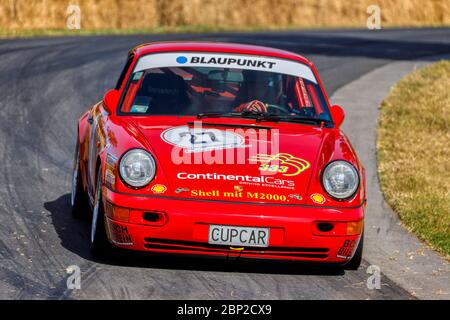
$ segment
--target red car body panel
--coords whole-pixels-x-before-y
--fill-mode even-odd
[[[182,126],[190,126],[198,120],[192,116],[130,116],[120,115],[103,101],[96,104],[79,119],[78,134],[80,146],[80,165],[83,187],[92,203],[98,169],[104,180],[107,164],[107,154],[117,163],[125,152],[133,148],[143,148],[154,156],[157,168],[155,177],[148,186],[138,189],[128,187],[117,173],[113,189],[104,181],[102,193],[106,216],[107,235],[112,244],[127,249],[154,252],[292,260],[316,261],[332,263],[342,263],[351,259],[362,234],[347,235],[347,222],[363,222],[366,197],[364,170],[346,136],[336,127],[311,126],[306,124],[279,122],[267,122],[255,123],[255,119],[206,118],[201,121],[203,127],[225,130],[229,124],[254,127],[255,136],[245,136],[244,144],[251,145],[262,141],[271,146],[271,135],[279,136],[279,149],[276,153],[287,162],[288,172],[271,175],[267,181],[254,183],[253,177],[259,177],[261,161],[246,153],[242,164],[176,164],[171,161],[173,146],[162,139],[165,130]],[[165,42],[139,46],[131,51],[128,69],[124,71],[122,83],[117,86],[115,96],[121,97],[137,60],[144,55],[161,52],[209,52],[232,53],[271,57],[292,60],[310,66],[317,80],[329,108],[329,102],[314,66],[304,57],[281,50],[248,45],[200,42]],[[237,226],[264,227],[270,229],[269,248],[236,248],[208,244],[208,227],[212,224]],[[321,183],[321,175],[324,167],[333,160],[344,160],[352,163],[359,173],[360,185],[357,192],[351,199],[340,201],[328,196]],[[333,224],[333,231],[320,231],[316,225],[321,222]],[[144,213],[151,213],[160,218],[154,223],[143,219]],[[227,179],[226,175],[239,176],[243,180]],[[213,156],[212,151],[200,153],[205,157]],[[237,149],[231,149],[230,153],[237,157]],[[120,219],[120,212],[126,212],[125,218]],[[314,195],[319,195],[319,202]]]

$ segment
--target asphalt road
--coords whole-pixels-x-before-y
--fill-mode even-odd
[[[329,95],[346,84],[370,71],[394,60],[404,60],[450,52],[450,29],[424,29],[420,30],[356,31],[318,31],[274,33],[190,35],[40,38],[28,40],[0,40],[0,299],[84,298],[205,299],[410,299],[414,297],[387,277],[382,277],[382,290],[369,290],[366,286],[366,261],[359,270],[339,273],[293,264],[288,264],[146,256],[138,254],[128,254],[105,261],[95,261],[89,251],[89,221],[74,220],[70,214],[69,199],[71,162],[74,148],[77,118],[92,104],[100,99],[105,91],[114,85],[129,49],[138,44],[156,40],[196,39],[239,42],[271,46],[302,53],[316,64]],[[81,269],[81,290],[68,290],[66,284],[66,267],[77,264]]]

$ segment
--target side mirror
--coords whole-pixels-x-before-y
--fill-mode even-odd
[[[119,91],[114,89],[110,89],[112,90],[108,90],[104,96],[103,100],[103,104],[105,108],[108,112],[111,112],[115,110],[116,109],[119,102],[120,96]]]
[[[330,107],[330,110],[333,122],[334,122],[335,126],[339,128],[342,124],[344,121],[345,117],[345,113],[343,109],[338,105],[334,105]]]

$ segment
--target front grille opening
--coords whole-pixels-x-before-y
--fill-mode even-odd
[[[144,212],[143,215],[143,219],[149,222],[158,222],[162,217],[160,213],[152,212]]]
[[[149,238],[144,238],[145,243],[144,246],[147,249],[170,251],[182,251],[194,253],[194,252],[203,253],[226,253],[230,251],[229,246],[219,245],[214,245],[206,243],[186,241]],[[248,256],[255,255],[263,255],[268,257],[273,256],[283,257],[319,259],[324,259],[328,257],[329,249],[327,248],[283,247],[273,247],[263,248],[248,247],[241,253]]]
[[[317,229],[321,232],[329,232],[333,230],[334,229],[334,225],[332,223],[322,222],[317,224]]]

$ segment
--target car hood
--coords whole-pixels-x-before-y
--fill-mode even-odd
[[[324,129],[309,125],[286,123],[260,122],[244,119],[205,119],[201,122],[193,122],[193,118],[179,117],[161,120],[135,117],[131,121],[146,140],[144,145],[148,145],[156,160],[158,169],[154,184],[159,184],[162,180],[165,187],[152,189],[154,194],[164,190],[165,195],[186,198],[240,202],[249,202],[304,203],[324,137]]]

